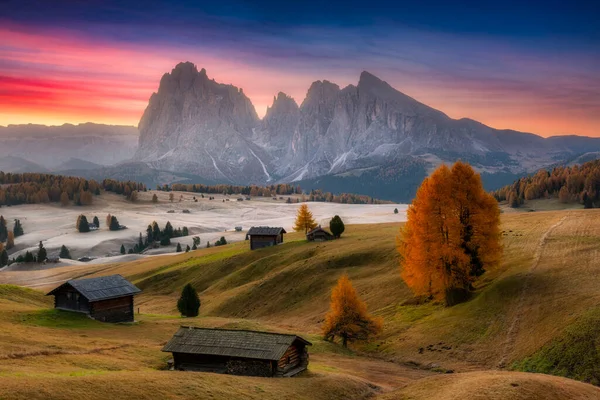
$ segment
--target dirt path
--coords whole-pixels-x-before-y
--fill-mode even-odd
[[[496,368],[502,369],[506,367],[506,362],[514,347],[515,340],[518,333],[520,322],[524,315],[524,303],[526,298],[532,275],[538,267],[547,239],[556,228],[557,228],[567,219],[568,215],[562,218],[548,229],[540,238],[534,255],[534,259],[524,278],[524,283],[519,295],[515,315],[510,324],[505,342],[503,344],[502,356]]]

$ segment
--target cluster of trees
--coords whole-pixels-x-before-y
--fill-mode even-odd
[[[41,263],[47,261],[47,252],[43,245],[42,241],[39,242],[38,251],[36,255],[29,251],[26,251],[25,255],[20,255],[15,259],[9,262],[9,264],[13,262],[26,263],[32,263],[37,262]]]
[[[464,301],[469,297],[474,279],[484,273],[486,269],[495,266],[499,263],[502,250],[500,228],[499,209],[497,201],[483,189],[481,179],[468,164],[457,162],[451,169],[442,165],[430,176],[424,180],[407,212],[408,221],[401,230],[397,246],[401,260],[401,277],[416,294],[445,301],[448,306]]]
[[[314,217],[307,204],[303,204],[298,208],[294,226],[294,230],[298,232],[304,231],[305,234],[317,227],[317,223],[314,218]],[[337,214],[329,221],[329,227],[332,233],[335,238],[340,238],[342,234],[345,230],[345,226],[341,218]]]
[[[255,185],[245,186],[239,186],[222,184],[216,185],[190,184],[181,184],[175,183],[170,186],[168,185],[157,186],[157,190],[168,191],[178,191],[202,193],[231,195],[236,194],[254,196],[270,197],[276,195],[281,195],[302,194],[302,189],[298,186],[294,187],[293,185],[287,184],[281,184],[265,186],[264,187]]]
[[[564,203],[578,202],[588,208],[600,207],[600,160],[595,160],[583,164],[570,167],[557,167],[550,170],[540,170],[535,174],[516,180],[513,184],[497,190],[493,194],[498,201],[507,201],[511,207],[515,208],[520,206],[526,200],[549,198],[557,198]]]
[[[157,222],[153,220],[153,223],[149,225],[146,230],[146,236],[144,237],[140,231],[138,241],[133,247],[126,251],[125,246],[121,244],[120,253],[125,254],[141,253],[147,248],[158,242],[160,245],[165,246],[170,245],[172,238],[189,236],[189,232],[187,227],[174,229],[169,220],[165,225],[164,229],[161,230]],[[195,251],[200,242],[198,237],[193,237],[194,244],[193,248]],[[182,251],[179,243],[177,251]]]
[[[369,196],[356,194],[344,193],[336,195],[329,192],[325,192],[318,190],[313,190],[306,196],[302,198],[302,201],[321,202],[329,202],[347,204],[388,204],[392,202],[375,199]]]
[[[122,182],[106,179],[101,184],[94,180],[89,180],[82,178],[48,174],[34,173],[5,173],[0,171],[0,206],[5,205],[35,204],[44,203],[60,203],[64,206],[71,204],[83,206],[92,204],[94,195],[99,195],[102,189],[129,196],[135,191],[147,189],[144,184],[132,182]]]
[[[107,214],[105,221],[105,222],[108,227],[110,231],[116,231],[122,229],[123,229],[123,227],[115,216],[110,214]],[[94,218],[94,224],[96,224],[97,220],[98,219]],[[97,227],[99,227],[99,223],[98,222]]]

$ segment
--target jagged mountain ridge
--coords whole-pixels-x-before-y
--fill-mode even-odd
[[[153,94],[140,122],[139,148],[135,158],[163,170],[191,173],[213,180],[234,182],[239,184],[298,181],[328,176],[357,175],[357,171],[368,171],[413,160],[428,169],[442,162],[451,162],[459,158],[469,161],[483,173],[524,173],[578,157],[584,147],[587,152],[600,151],[600,138],[560,137],[545,139],[537,135],[507,130],[497,130],[470,119],[456,120],[400,92],[368,72],[363,72],[357,84],[342,88],[328,81],[316,81],[311,85],[303,102],[299,105],[290,97],[280,92],[262,120],[258,118],[251,102],[241,89],[209,79],[204,69],[199,71],[194,64],[188,62],[179,64],[161,79],[158,91]]]

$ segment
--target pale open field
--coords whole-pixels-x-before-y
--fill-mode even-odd
[[[92,263],[120,262],[138,259],[139,255],[121,256],[119,251],[122,243],[128,249],[134,247],[140,232],[144,235],[149,224],[156,220],[162,229],[168,220],[176,228],[187,226],[190,233],[188,237],[172,239],[172,245],[154,250],[149,250],[147,254],[173,253],[178,242],[185,249],[186,245],[192,246],[192,236],[200,236],[202,248],[208,241],[212,244],[223,235],[229,243],[245,240],[245,231],[254,225],[283,226],[288,232],[292,230],[298,204],[286,204],[285,200],[256,197],[249,201],[235,201],[239,196],[216,195],[214,201],[194,193],[174,192],[175,201],[171,203],[167,192],[150,191],[140,194],[139,202],[132,203],[119,196],[108,193],[95,197],[93,205],[85,207],[40,204],[0,208],[0,213],[8,222],[11,229],[13,219],[21,219],[26,234],[16,239],[15,256],[28,250],[37,252],[38,241],[42,240],[50,255],[57,255],[61,246],[66,244],[74,259],[85,256],[96,258]],[[399,222],[404,220],[406,205],[358,205],[310,202],[309,206],[317,221],[325,226],[336,213],[347,223],[355,224]],[[98,216],[101,226],[99,230],[81,234],[74,228],[78,214],[85,214],[91,224],[93,216]],[[105,218],[108,213],[116,216],[121,224],[129,228],[121,231],[109,231],[105,224]],[[22,269],[32,269],[32,265],[8,267],[9,270]],[[155,192],[159,198],[159,203],[153,204],[150,199]],[[235,226],[241,226],[244,232],[234,232]],[[60,264],[80,265],[77,261]],[[48,264],[45,268],[53,268],[55,264]],[[184,209],[190,210],[190,214],[182,213]],[[394,214],[394,208],[398,208],[400,213]],[[193,201],[195,195],[199,202]]]

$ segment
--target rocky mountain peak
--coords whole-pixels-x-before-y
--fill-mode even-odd
[[[265,116],[265,120],[271,117],[275,114],[290,113],[294,113],[298,111],[299,107],[293,98],[289,96],[282,92],[279,92],[278,95],[273,98],[273,104],[269,107],[267,107],[267,111]]]

